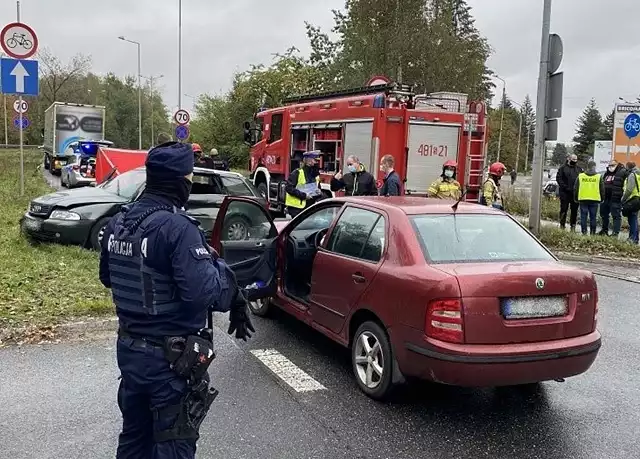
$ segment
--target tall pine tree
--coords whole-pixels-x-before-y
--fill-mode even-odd
[[[587,161],[593,154],[593,146],[595,141],[602,131],[604,125],[602,119],[601,115],[596,104],[595,99],[591,100],[577,121],[577,127],[576,134],[573,139],[576,144],[574,147],[574,152],[580,160]]]

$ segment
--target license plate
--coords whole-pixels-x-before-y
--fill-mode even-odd
[[[501,298],[501,309],[503,317],[508,320],[537,318],[556,317],[566,315],[568,309],[566,296],[542,296],[539,297]]]
[[[33,231],[39,231],[41,228],[41,222],[37,220],[29,218],[25,218],[24,223],[25,228],[30,230]]]

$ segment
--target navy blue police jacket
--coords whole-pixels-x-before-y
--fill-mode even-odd
[[[122,211],[110,220],[102,236],[99,276],[103,285],[111,289],[121,330],[134,336],[149,337],[186,336],[195,333],[206,326],[208,308],[225,313],[230,309],[233,290],[235,286],[231,281],[232,273],[221,258],[214,259],[196,220],[177,209],[166,199],[153,195],[144,195],[138,202],[124,207]],[[162,207],[172,210],[152,211]]]

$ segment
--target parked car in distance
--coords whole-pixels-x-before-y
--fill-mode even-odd
[[[560,263],[530,232],[503,211],[463,202],[455,210],[449,202],[413,197],[348,197],[323,200],[307,209],[290,221],[274,222],[267,211],[247,198],[227,197],[223,203],[214,226],[211,244],[235,271],[240,286],[245,287],[253,313],[264,316],[275,305],[339,343],[350,348],[354,376],[361,390],[374,399],[383,399],[391,393],[393,386],[409,377],[458,386],[501,386],[522,385],[576,376],[588,370],[597,356],[602,341],[596,327],[598,292],[593,273]],[[238,214],[252,215],[251,227],[262,228],[243,242],[229,240],[225,231],[226,219]]]
[[[107,141],[86,141],[82,140],[70,144],[65,153],[68,160],[66,165],[61,168],[61,186],[71,188],[90,185],[96,182],[95,173],[97,152],[100,146],[112,146],[114,143]]]
[[[122,205],[138,200],[144,190],[146,178],[145,168],[142,167],[114,176],[100,185],[93,187],[84,187],[71,190],[63,190],[33,199],[21,220],[22,231],[31,239],[38,241],[77,245],[88,248],[99,249],[99,238],[109,219],[119,211]],[[191,195],[185,208],[188,213],[200,221],[206,236],[209,237],[220,206],[226,195],[246,196],[266,205],[266,201],[251,183],[239,173],[195,168]],[[242,239],[250,235],[248,226],[251,217],[238,216],[234,219],[228,218],[226,229],[229,238],[235,237]]]

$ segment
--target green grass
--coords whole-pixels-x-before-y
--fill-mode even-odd
[[[640,246],[610,237],[602,236],[586,236],[557,228],[545,227],[541,227],[539,237],[540,241],[551,250],[555,252],[561,252],[579,255],[593,255],[615,257],[623,257],[630,260],[636,259],[640,259]]]
[[[525,216],[529,216],[530,197],[523,192],[507,191],[504,195],[505,210],[512,215]],[[543,197],[541,201],[541,219],[557,222],[559,221],[560,207],[560,201],[557,199],[550,199]],[[622,231],[628,231],[628,220],[623,217],[622,222]],[[597,223],[599,227],[603,224],[599,212],[597,218]],[[578,214],[578,220],[580,218]]]
[[[46,244],[32,245],[20,234],[19,221],[31,199],[51,191],[38,167],[42,157],[41,153],[25,150],[25,195],[20,197],[20,169],[19,152],[4,152],[0,154],[0,327],[17,327],[29,325],[41,326],[64,322],[77,317],[95,316],[113,313],[113,308],[109,291],[100,284],[98,277],[98,254],[81,248]]]

